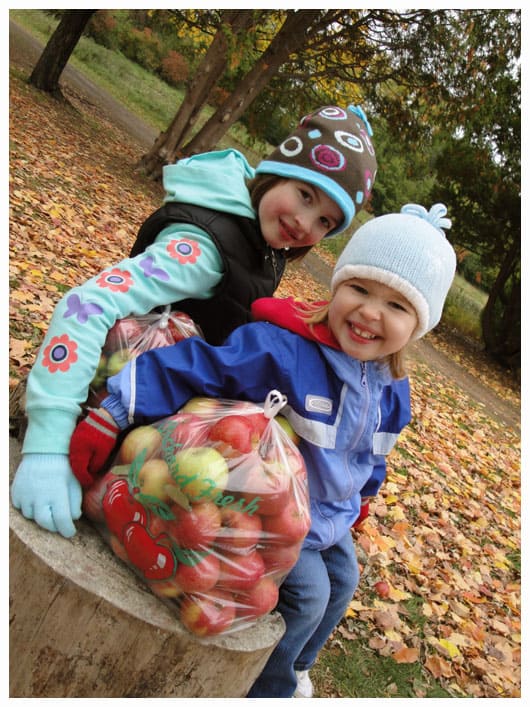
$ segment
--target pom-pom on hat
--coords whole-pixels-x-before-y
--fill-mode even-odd
[[[428,213],[423,206],[408,204],[403,206],[399,214],[390,214],[372,219],[359,228],[351,238],[338,259],[332,275],[331,288],[333,293],[341,283],[352,278],[360,278],[376,280],[400,292],[413,305],[418,317],[418,324],[412,338],[417,340],[436,326],[440,320],[444,304],[456,271],[456,255],[442,228],[450,229],[451,220],[445,217],[447,210],[443,204],[435,204]]]
[[[371,193],[377,170],[375,153],[371,140],[372,130],[362,108],[351,105],[346,109],[335,106],[325,106],[302,118],[296,130],[290,135],[265,159],[258,164],[255,174],[270,174],[303,181],[318,187],[339,205],[344,215],[344,221],[326,236],[334,235],[348,228],[354,217],[365,205]]]

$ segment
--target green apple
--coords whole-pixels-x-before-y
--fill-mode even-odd
[[[165,502],[170,500],[170,496],[167,492],[167,486],[175,485],[171,477],[168,465],[163,459],[152,459],[145,462],[138,474],[138,485],[141,493],[150,496],[157,498]]]
[[[101,354],[96,371],[90,385],[93,388],[97,390],[103,386],[107,377],[107,357],[103,354]]]
[[[126,364],[130,360],[131,356],[129,349],[122,349],[117,351],[110,356],[108,360],[107,367],[107,376],[110,377],[117,374]]]
[[[300,439],[298,435],[294,430],[291,424],[288,419],[281,415],[277,415],[274,419],[286,433],[295,445],[299,446]]]
[[[226,488],[229,472],[228,465],[224,457],[216,450],[210,447],[201,446],[182,449],[176,453],[172,467],[172,476],[183,492],[192,502],[204,502],[212,499]]]

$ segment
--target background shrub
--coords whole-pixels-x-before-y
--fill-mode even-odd
[[[189,75],[189,68],[188,63],[182,54],[174,50],[169,50],[168,54],[162,59],[161,66],[161,77],[170,84],[176,86],[186,81]]]

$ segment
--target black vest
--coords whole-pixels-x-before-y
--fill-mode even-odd
[[[208,233],[221,255],[224,268],[224,275],[212,298],[204,300],[186,299],[174,303],[175,309],[186,312],[200,327],[206,340],[211,344],[218,345],[237,327],[252,320],[250,309],[252,302],[258,298],[272,296],[280,281],[285,265],[285,258],[281,250],[272,250],[263,239],[256,220],[188,204],[168,202],[145,220],[129,255],[133,257],[144,251],[156,238],[162,229],[172,223],[193,224]]]

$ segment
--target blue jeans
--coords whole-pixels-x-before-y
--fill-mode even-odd
[[[359,580],[359,572],[352,535],[348,532],[343,539],[331,547],[323,551],[303,549],[297,562],[281,586],[279,602],[276,608],[286,621],[286,632],[272,653],[262,672],[249,691],[247,698],[273,698],[292,697],[297,685],[295,671],[307,670],[313,666],[319,652],[344,614],[353,596]]]

